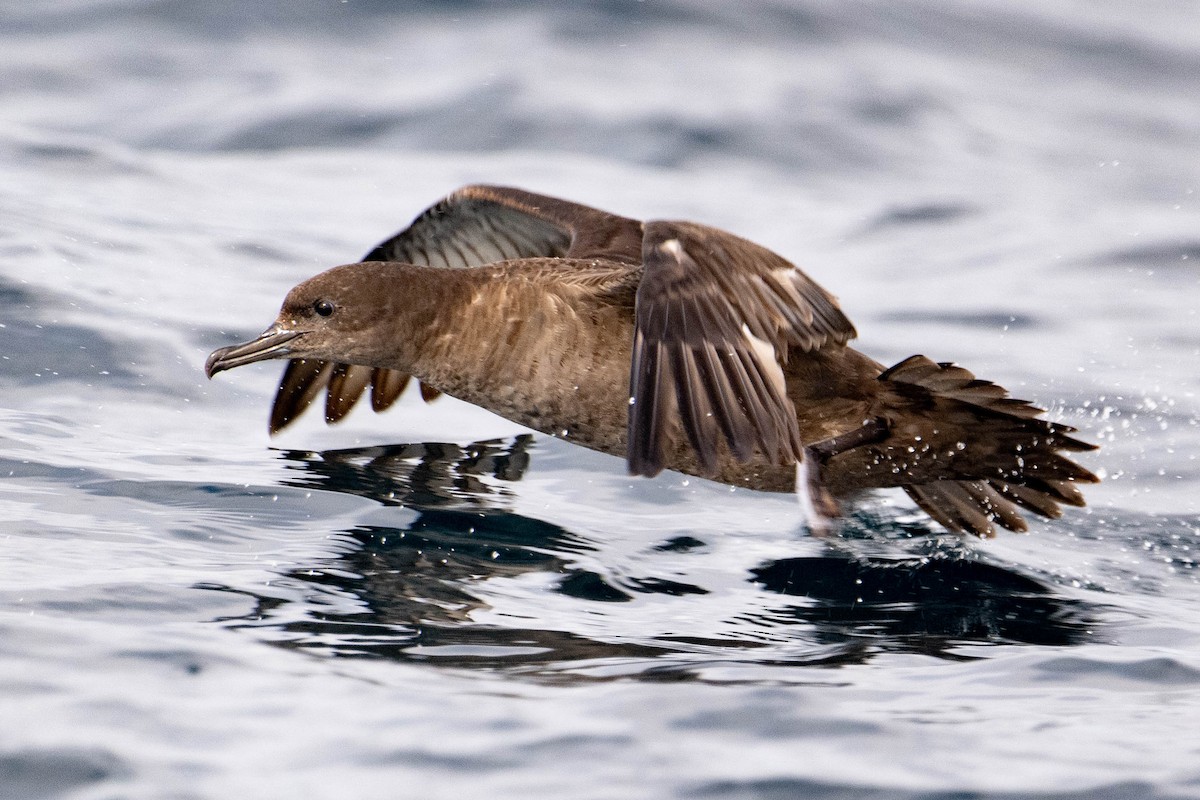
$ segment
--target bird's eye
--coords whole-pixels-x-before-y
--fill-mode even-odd
[[[314,302],[313,307],[314,311],[319,315],[323,317],[329,317],[334,313],[335,307],[331,301],[324,299],[320,299]]]

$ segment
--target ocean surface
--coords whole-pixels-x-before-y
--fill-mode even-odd
[[[1200,9],[1191,1],[1013,0],[483,2],[47,0],[0,10],[0,799],[156,798],[872,798],[1200,798]],[[810,537],[794,500],[671,475],[631,480],[621,461],[540,436],[447,397],[426,405],[413,390],[382,416],[361,408],[332,428],[315,413],[271,439],[265,421],[282,365],[267,363],[205,380],[205,354],[265,329],[290,286],[332,265],[355,260],[449,190],[476,181],[517,185],[640,217],[689,218],[726,228],[779,251],[836,294],[861,333],[858,347],[887,364],[915,353],[957,362],[1041,405],[1103,448],[1082,460],[1106,479],[1087,491],[1090,507],[984,542],[943,533],[897,495],[875,496],[855,509],[836,538]]]

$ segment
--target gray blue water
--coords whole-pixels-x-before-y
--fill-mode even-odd
[[[895,0],[832,2],[494,2],[46,0],[0,11],[0,798],[1085,798],[1200,798],[1200,12],[1193,2]],[[360,409],[337,428],[311,418],[270,440],[265,421],[280,365],[264,364],[205,381],[204,355],[265,328],[289,286],[331,265],[354,260],[445,192],[470,181],[513,184],[637,216],[699,219],[769,245],[839,295],[869,354],[888,364],[915,353],[957,362],[1045,406],[1104,448],[1084,461],[1105,477],[1085,510],[983,543],[942,535],[896,496],[862,505],[836,540],[808,537],[794,501],[671,476],[632,481],[620,461],[547,439],[448,398],[426,405],[411,392],[385,416]]]

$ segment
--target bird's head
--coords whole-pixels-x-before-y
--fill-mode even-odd
[[[405,328],[404,311],[411,310],[403,295],[406,276],[399,265],[379,262],[367,262],[336,267],[303,282],[289,292],[274,323],[255,339],[216,350],[206,360],[205,371],[210,378],[219,372],[263,360],[291,358],[316,359],[369,366],[390,365],[403,358],[405,336],[394,335],[394,331]]]

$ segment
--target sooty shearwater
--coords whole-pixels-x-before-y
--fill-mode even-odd
[[[816,528],[837,515],[840,501],[875,488],[902,487],[925,512],[949,530],[991,537],[997,527],[1026,530],[1020,508],[1047,517],[1060,517],[1060,504],[1085,505],[1077,485],[1099,479],[1061,453],[1096,449],[1070,435],[1075,429],[1040,418],[1043,411],[962,368],[915,355],[887,368],[846,345],[856,332],[831,295],[783,257],[733,234],[692,222],[635,220],[513,188],[468,185],[428,208],[406,229],[369,252],[363,262],[335,267],[292,288],[275,323],[255,340],[215,350],[206,362],[207,375],[266,359],[290,359],[273,406],[271,431],[284,427],[325,389],[327,421],[340,420],[370,386],[371,406],[380,411],[394,402],[411,375],[420,380],[426,398],[442,391],[536,430],[626,459],[630,473],[651,476],[668,469],[762,491],[798,491]]]

